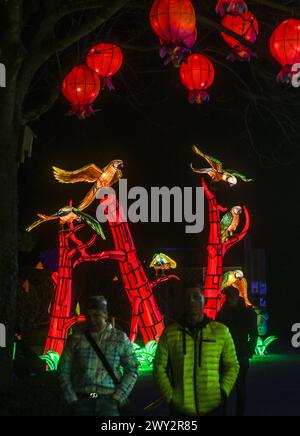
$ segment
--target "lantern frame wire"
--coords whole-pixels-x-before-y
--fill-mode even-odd
[[[114,44],[108,43],[101,43],[92,47],[86,58],[87,65],[95,71],[102,79],[103,88],[107,87],[111,90],[115,89],[111,77],[115,75],[120,69],[122,65],[123,61],[123,55],[120,47]]]
[[[209,95],[206,90],[213,84],[215,73],[214,67],[212,63],[208,57],[204,55],[200,54],[194,54],[189,56],[187,60],[187,64],[183,63],[181,66],[180,73],[181,80],[184,86],[186,86],[189,90],[189,94],[188,99],[191,104],[196,103],[200,104],[204,102],[209,100]]]
[[[155,0],[150,11],[150,23],[154,32],[159,38],[161,46],[160,52],[160,56],[164,61],[164,65],[171,63],[178,68],[183,61],[185,62],[193,47],[197,39],[196,16],[192,2],[189,0]]]
[[[67,75],[63,81],[62,92],[65,97],[72,105],[72,109],[66,114],[71,115],[77,115],[79,119],[84,119],[92,115],[94,112],[92,105],[100,93],[101,85],[100,80],[96,73],[89,67],[83,64],[73,68]]]
[[[222,26],[228,29],[233,31],[245,39],[246,42],[255,43],[258,37],[259,33],[259,26],[258,21],[255,16],[252,12],[248,11],[247,13],[243,13],[238,15],[229,14],[225,15],[222,21]],[[228,35],[223,32],[221,32],[222,37],[228,45],[232,47],[234,53],[230,53],[227,59],[233,61],[237,60],[244,61],[250,61],[252,57],[258,56],[248,47],[247,47],[230,35]]]
[[[281,82],[290,84],[292,82],[294,75],[298,74],[300,68],[293,68],[295,65],[300,63],[300,20],[294,19],[289,19],[281,23],[274,31],[270,39],[270,51],[273,57],[281,64],[282,68],[277,77],[277,80]]]

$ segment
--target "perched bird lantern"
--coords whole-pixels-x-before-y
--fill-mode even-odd
[[[223,243],[229,240],[233,235],[239,225],[240,220],[240,216],[243,212],[243,210],[241,206],[234,206],[233,208],[224,215],[220,223],[221,233],[221,242]]]
[[[214,80],[215,73],[213,65],[209,59],[205,56],[200,54],[194,54],[189,56],[187,60],[187,64],[182,63],[180,70],[180,74],[182,83],[190,90],[188,99],[191,104],[196,103],[200,104],[210,99],[207,90],[212,84]]]
[[[217,4],[216,9],[217,14],[218,14],[223,17],[226,13],[236,15],[238,15],[242,13],[247,13],[248,9],[246,2],[243,0],[219,0]]]
[[[238,270],[235,270],[231,271],[227,271],[227,272],[223,274],[222,283],[222,290],[224,294],[227,288],[231,286],[235,287],[239,291],[239,295],[244,301],[247,306],[250,307],[252,306],[248,296],[248,284],[243,272],[244,271]]]
[[[103,79],[101,82],[111,90],[115,88],[114,87],[112,81],[112,77],[118,72],[122,65],[123,61],[123,55],[121,49],[117,45],[113,44],[105,43],[95,45],[88,54],[86,59],[87,65],[91,68]]]
[[[250,12],[237,15],[228,14],[223,17],[222,26],[234,32],[241,37],[246,41],[250,43],[254,43],[257,39],[259,31],[259,27],[258,22],[254,15]],[[232,36],[222,32],[221,34],[227,44],[233,48],[233,52],[228,57],[229,60],[233,60],[250,61],[251,57],[255,55],[250,48],[244,45],[239,41]]]
[[[161,46],[160,55],[164,60],[165,66],[172,61],[175,66],[179,66],[182,61],[186,59],[197,39],[196,20],[195,10],[191,1],[189,0],[155,0],[150,12],[150,22],[153,30],[160,40]]]
[[[165,272],[171,269],[176,269],[177,267],[177,263],[171,258],[165,254],[163,253],[155,253],[150,264],[150,268],[154,268],[155,271],[157,276],[160,274],[163,276],[165,275]]]
[[[287,19],[277,27],[273,33],[270,40],[270,50],[273,57],[283,66],[278,76],[278,80],[287,83],[291,83],[300,70],[300,54],[300,20],[294,19]]]
[[[92,106],[92,104],[98,96],[100,91],[100,80],[96,73],[92,69],[85,65],[76,66],[64,79],[62,89],[63,94],[67,100],[71,102],[72,108],[68,115],[77,115],[81,119],[85,119],[94,113]]]
[[[150,264],[150,268],[154,268],[156,270],[163,270],[176,269],[177,265],[176,261],[175,261],[165,254],[163,253],[156,253],[153,257],[151,262]]]

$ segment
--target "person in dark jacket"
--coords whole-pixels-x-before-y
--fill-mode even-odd
[[[217,315],[216,320],[228,327],[234,341],[237,355],[240,366],[240,370],[236,385],[237,402],[236,407],[236,416],[244,416],[246,408],[246,384],[249,367],[249,361],[254,355],[258,337],[257,324],[257,316],[252,307],[246,306],[244,299],[240,297],[237,289],[233,287],[229,287],[226,291],[226,301],[221,310]]]

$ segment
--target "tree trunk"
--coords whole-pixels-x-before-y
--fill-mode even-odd
[[[114,240],[115,250],[119,250],[125,252],[125,259],[119,263],[120,270],[124,288],[126,292],[132,307],[132,316],[130,336],[131,343],[136,340],[139,328],[145,345],[152,340],[158,341],[164,330],[164,324],[163,317],[160,311],[153,293],[153,286],[146,274],[135,247],[132,235],[127,222],[124,218],[124,214],[122,208],[117,206],[117,201],[113,198],[109,207],[109,211],[107,215],[110,228]],[[115,210],[117,219],[114,222],[114,216]]]
[[[51,318],[50,327],[45,346],[44,355],[48,351],[56,352],[61,355],[63,350],[65,341],[67,337],[68,331],[67,321],[70,321],[72,297],[72,280],[73,270],[69,245],[67,239],[67,231],[61,227],[59,235],[59,264],[56,288],[55,293],[55,297],[53,305]]]
[[[208,263],[206,272],[205,283],[205,293],[206,301],[205,312],[210,318],[215,319],[217,313],[221,308],[222,302],[221,287],[223,271],[223,248],[222,244],[218,244],[213,246],[211,245],[207,246],[208,256]]]
[[[0,348],[0,389],[3,390],[10,386],[12,379],[12,363],[13,343],[15,330],[16,296],[18,265],[17,257],[18,249],[18,240],[17,195],[17,163],[16,158],[18,146],[18,137],[12,123],[5,122],[7,118],[1,113],[5,108],[5,102],[2,101],[2,109],[0,110],[0,196],[1,200],[0,215],[0,323],[4,324],[6,328],[6,348]]]
[[[1,101],[0,110],[0,196],[1,200],[0,215],[0,322],[6,326],[6,348],[0,348],[0,391],[9,388],[12,382],[13,347],[16,317],[16,299],[18,267],[18,149],[20,136],[23,130],[21,114],[21,103],[16,104],[17,96],[17,79],[24,52],[21,40],[22,4],[21,0],[13,0],[9,2],[1,2],[0,14],[1,60],[6,68],[6,88],[0,88],[0,97]]]
[[[206,272],[204,290],[206,301],[205,313],[214,320],[217,313],[220,309],[222,300],[221,296],[222,290],[221,286],[223,273],[223,259],[226,252],[225,246],[221,242],[220,215],[220,211],[226,212],[226,209],[221,207],[217,202],[215,195],[209,190],[203,178],[202,180],[202,184],[208,204],[209,220],[209,241],[207,246],[208,258],[207,268]]]
[[[227,209],[218,204],[215,196],[208,188],[203,178],[202,180],[202,184],[208,204],[209,220],[209,224],[210,228],[209,233],[209,241],[207,247],[208,257],[208,261],[206,273],[204,291],[206,299],[206,304],[205,311],[208,316],[215,319],[218,311],[220,310],[224,301],[222,294],[223,262],[225,256],[228,250],[237,243],[242,240],[247,233],[250,223],[250,219],[248,209],[243,205],[243,209],[245,216],[245,224],[243,230],[225,242],[221,242],[220,212],[226,213]]]

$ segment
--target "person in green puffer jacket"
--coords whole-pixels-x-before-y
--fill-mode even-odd
[[[239,371],[239,366],[233,341],[230,333],[227,327],[208,318],[204,313],[205,298],[200,285],[188,285],[185,289],[184,302],[185,306],[184,315],[178,322],[167,326],[159,342],[154,363],[154,379],[163,398],[170,406],[171,415],[190,416],[224,416],[224,405],[235,384]]]

